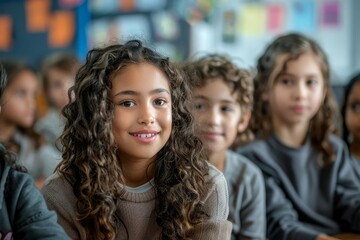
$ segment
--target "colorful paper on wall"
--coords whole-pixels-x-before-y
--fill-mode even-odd
[[[234,43],[236,39],[236,14],[234,10],[226,10],[228,11],[224,11],[223,16],[222,38],[222,41],[225,43]]]
[[[51,1],[47,0],[28,0],[25,2],[26,18],[27,24],[27,28],[29,32],[45,32],[49,26]]]
[[[155,38],[159,40],[172,40],[176,39],[179,35],[180,33],[179,24],[176,17],[172,14],[169,12],[162,11],[156,13],[152,15],[152,19],[155,32]]]
[[[132,11],[135,9],[135,0],[119,0],[119,2],[120,10],[125,12]]]
[[[56,11],[53,15],[51,21],[49,30],[48,35],[48,41],[50,46],[55,48],[59,48],[66,47],[71,44],[74,39],[75,31],[75,17],[73,12],[71,11],[63,10],[65,11]]]
[[[272,33],[277,34],[283,31],[284,27],[285,11],[284,6],[281,4],[270,4],[267,9],[267,27],[268,31]]]
[[[303,32],[314,32],[316,29],[316,18],[315,5],[315,1],[311,0],[298,0],[300,1],[295,1],[292,5],[292,15],[293,17],[291,21],[289,21],[293,24],[290,27],[291,30]]]
[[[92,48],[97,47],[101,47],[109,44],[109,42],[118,40],[118,37],[119,33],[117,32],[117,28],[114,22],[107,20],[99,19],[101,20],[96,20],[92,22],[89,31],[90,36],[89,37],[89,47]]]
[[[242,35],[247,36],[254,36],[264,34],[265,30],[266,15],[265,6],[261,4],[248,4],[244,5],[240,10],[240,25],[239,23],[240,28],[239,30]]]
[[[340,23],[340,13],[341,11],[340,7],[340,2],[338,1],[332,1],[328,2],[323,2],[322,6],[321,7],[321,14],[320,12],[321,20],[321,25],[324,27],[339,27]]]
[[[0,15],[0,50],[4,51],[9,50],[12,44],[12,20],[10,16],[6,15]]]

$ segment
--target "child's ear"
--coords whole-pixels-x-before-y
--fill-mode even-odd
[[[238,132],[240,133],[244,131],[247,127],[249,123],[251,117],[251,113],[250,111],[246,111],[242,117],[242,118],[239,123],[238,126]]]

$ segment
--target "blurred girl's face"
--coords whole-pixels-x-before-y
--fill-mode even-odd
[[[69,102],[68,93],[69,88],[74,85],[75,77],[75,76],[69,73],[67,73],[56,68],[54,68],[49,70],[48,77],[48,83],[47,94],[51,103],[55,106],[58,111],[61,111],[64,106]]]
[[[15,76],[6,88],[3,95],[3,103],[2,110],[0,115],[3,121],[10,125],[13,124],[24,128],[31,127],[34,123],[36,108],[36,96],[38,85],[37,78],[35,74],[28,70],[23,70]]]
[[[348,129],[350,134],[353,136],[353,140],[359,142],[360,140],[360,81],[354,85],[350,92],[348,97],[345,115],[345,123]]]
[[[313,53],[304,53],[296,59],[288,61],[284,70],[282,68],[287,58],[287,55],[282,55],[278,57],[276,65],[277,65],[271,76],[273,83],[268,94],[264,96],[269,103],[272,115],[271,117],[274,125],[293,127],[299,124],[306,126],[318,111],[324,99],[325,93],[325,83],[318,58]]]

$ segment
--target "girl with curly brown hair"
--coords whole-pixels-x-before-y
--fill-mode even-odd
[[[184,74],[167,59],[151,49],[144,46],[141,41],[132,40],[123,44],[118,44],[92,50],[88,53],[86,61],[77,74],[70,101],[63,111],[66,121],[65,128],[61,138],[63,160],[57,169],[56,174],[49,178],[42,191],[50,209],[54,209],[58,214],[59,222],[72,239],[230,239],[231,223],[226,220],[228,215],[228,199],[226,182],[222,173],[207,164],[203,154],[201,141],[194,135],[193,121],[190,111],[190,91],[184,79]]]
[[[209,162],[223,172],[227,182],[229,193],[229,221],[233,222],[232,240],[244,239],[261,240],[265,239],[266,222],[265,213],[265,191],[263,179],[260,169],[249,160],[231,150],[244,144],[253,138],[247,127],[250,118],[253,101],[253,88],[252,79],[253,75],[250,71],[240,68],[228,57],[217,54],[211,54],[186,63],[184,68],[190,77],[190,82],[193,90],[194,114],[197,125],[197,132],[203,144]]]
[[[251,125],[258,139],[246,147],[239,149],[239,153],[243,154],[259,166],[262,171],[265,179],[267,212],[267,232],[269,239],[319,239],[335,239],[329,235],[345,232],[360,231],[360,188],[356,181],[356,177],[349,163],[349,155],[346,146],[340,138],[334,135],[336,131],[336,109],[335,100],[331,92],[330,83],[330,69],[326,55],[319,45],[309,37],[295,33],[278,37],[269,45],[259,59],[257,65],[257,74],[255,79],[254,106],[254,112]]]

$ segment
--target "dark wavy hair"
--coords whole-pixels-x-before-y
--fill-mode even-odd
[[[358,83],[360,83],[360,73],[358,73],[352,77],[349,81],[345,87],[344,94],[343,102],[341,110],[342,120],[342,137],[345,142],[348,146],[350,145],[349,138],[349,130],[346,124],[345,117],[346,119],[346,110],[349,103],[348,102],[350,93],[354,86],[355,85]]]
[[[198,88],[204,86],[216,78],[222,79],[232,92],[238,94],[238,98],[237,100],[241,107],[241,115],[249,111],[252,111],[253,101],[253,74],[251,71],[238,67],[228,56],[217,54],[209,54],[198,59],[183,64],[184,71],[186,71],[188,75],[188,79],[192,88]],[[231,148],[235,149],[252,141],[253,137],[252,131],[248,127],[244,132],[240,133],[238,132],[237,136]]]
[[[117,148],[112,131],[112,124],[114,105],[110,99],[110,94],[113,74],[124,69],[129,65],[145,63],[154,65],[163,72],[168,80],[170,88],[172,101],[172,133],[167,143],[157,154],[154,179],[157,198],[155,207],[157,224],[162,228],[162,239],[189,239],[194,226],[202,222],[206,218],[200,197],[205,191],[204,175],[208,173],[208,166],[205,159],[201,142],[194,134],[193,119],[190,113],[190,90],[184,78],[183,72],[166,58],[147,47],[139,40],[132,40],[122,44],[117,44],[91,50],[87,55],[86,62],[80,69],[76,76],[75,84],[69,91],[70,103],[62,110],[66,120],[64,131],[61,137],[63,160],[56,170],[72,184],[74,194],[77,196],[77,216],[87,232],[87,239],[115,239],[118,232],[115,213],[117,204],[123,193],[124,176],[116,152]]]
[[[304,53],[312,53],[317,57],[324,80],[324,86],[326,93],[323,103],[318,111],[312,119],[309,128],[309,133],[312,144],[320,153],[319,158],[320,163],[325,164],[333,162],[333,152],[332,147],[329,141],[329,135],[332,133],[338,133],[336,122],[338,111],[335,99],[330,86],[330,68],[327,57],[323,50],[315,41],[304,35],[296,33],[291,33],[286,35],[280,36],[267,46],[265,51],[258,60],[257,65],[257,73],[254,82],[255,87],[254,96],[255,101],[253,115],[250,125],[255,134],[262,138],[266,138],[271,134],[272,127],[268,103],[262,96],[267,92],[270,91],[275,83],[277,77],[281,72],[286,70],[287,63],[292,60],[296,59]],[[271,77],[274,73],[278,57],[286,55],[286,59],[279,73],[275,76]]]
[[[18,61],[2,61],[1,63],[3,66],[5,70],[7,77],[7,82],[3,91],[5,91],[6,87],[7,87],[12,84],[12,83],[17,76],[24,71],[28,71],[34,73],[32,74],[36,75],[36,71],[28,65],[25,63]],[[17,125],[17,129],[21,132],[26,135],[34,141],[34,145],[36,149],[38,149],[45,143],[45,139],[39,134],[34,130],[33,126],[26,128]],[[6,142],[2,143],[4,144],[6,148],[11,149],[10,145],[14,146],[15,145],[17,149],[20,145],[12,140],[8,141],[10,142]],[[2,99],[2,104],[6,104],[6,99]]]
[[[16,155],[13,153],[7,150],[2,146],[0,144],[0,158],[2,162],[8,165],[12,166],[17,170],[24,172],[27,172],[26,168],[22,166],[16,164]],[[0,99],[1,99],[0,103],[2,106],[2,96],[6,86],[7,86],[7,75],[5,69],[1,63],[0,66]]]

